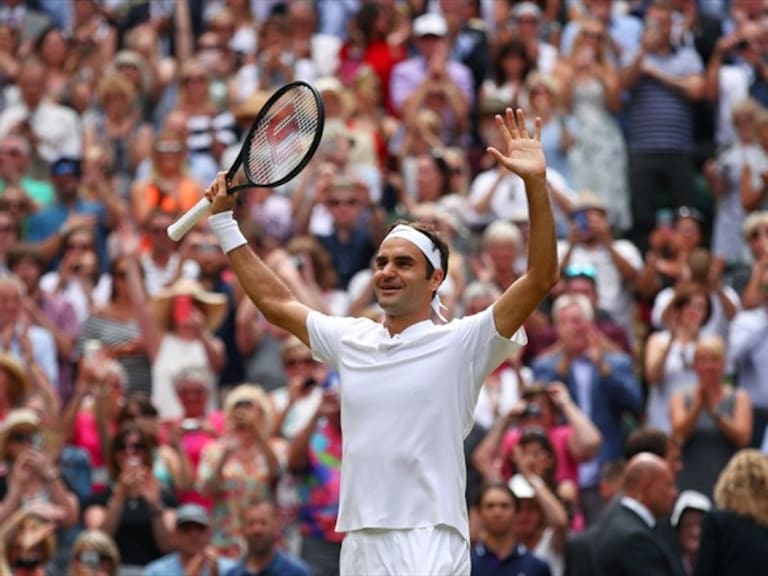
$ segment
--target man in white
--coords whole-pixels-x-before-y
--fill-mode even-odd
[[[488,149],[496,160],[525,181],[529,208],[531,237],[528,270],[488,308],[475,315],[445,323],[432,321],[439,315],[439,299],[434,297],[447,269],[448,248],[428,226],[398,224],[382,241],[375,259],[374,287],[378,301],[386,316],[381,324],[367,319],[328,317],[301,304],[247,245],[231,213],[236,199],[226,194],[225,173],[221,173],[205,194],[214,203],[209,221],[246,292],[268,321],[287,329],[309,345],[315,355],[339,372],[344,456],[337,530],[346,532],[341,559],[341,575],[386,574],[470,574],[468,522],[464,498],[465,480],[462,440],[472,427],[474,407],[483,381],[503,360],[527,341],[521,325],[558,280],[554,226],[545,179],[546,164],[540,141],[540,122],[537,118],[535,133],[529,136],[522,111],[508,110],[496,120],[507,150]]]

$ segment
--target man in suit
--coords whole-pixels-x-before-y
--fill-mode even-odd
[[[613,576],[682,576],[679,566],[654,531],[657,519],[669,514],[677,496],[673,473],[667,463],[658,456],[644,452],[633,457],[627,465],[624,486],[624,494],[619,505],[610,512],[597,536],[595,544],[595,559],[601,573]]]

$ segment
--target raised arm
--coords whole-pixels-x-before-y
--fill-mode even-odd
[[[208,199],[212,201],[212,216],[208,219],[212,229],[215,233],[240,283],[249,297],[269,322],[283,328],[296,336],[309,346],[309,337],[306,323],[310,308],[298,301],[289,289],[267,265],[251,250],[232,215],[236,200],[236,196],[227,194],[226,183],[226,172],[220,172],[205,194]]]
[[[488,152],[505,168],[521,177],[525,183],[530,222],[530,235],[527,271],[506,290],[494,305],[494,318],[497,330],[502,336],[511,337],[521,326],[559,279],[555,227],[546,180],[546,161],[540,140],[541,120],[536,118],[534,133],[530,135],[526,127],[524,113],[519,109],[515,112],[509,107],[504,116],[496,115],[496,122],[507,147],[506,154],[493,147],[488,148]]]

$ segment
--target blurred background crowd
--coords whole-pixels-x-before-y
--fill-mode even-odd
[[[292,79],[313,82],[325,101],[326,123],[321,147],[303,174],[278,189],[250,189],[239,195],[239,220],[249,243],[305,304],[329,314],[380,317],[372,289],[372,257],[387,225],[400,218],[431,222],[452,247],[448,276],[440,290],[448,319],[477,312],[492,303],[526,268],[528,217],[523,181],[496,166],[484,149],[500,143],[493,117],[511,105],[541,119],[551,198],[556,215],[562,281],[526,324],[529,345],[490,375],[479,396],[474,427],[466,442],[469,512],[476,574],[496,574],[480,560],[500,542],[513,543],[511,562],[535,560],[542,574],[597,574],[606,547],[595,531],[623,493],[637,493],[624,464],[641,451],[664,458],[676,488],[669,500],[649,507],[659,518],[656,534],[682,573],[713,574],[727,554],[706,524],[728,510],[756,540],[768,537],[768,24],[768,2],[761,0],[206,0],[4,0],[0,13],[0,574],[146,574],[151,575],[336,574],[342,535],[334,531],[342,455],[337,376],[299,341],[268,324],[245,296],[205,222],[174,244],[165,228],[197,201],[218,170],[227,169],[240,148],[240,138],[272,91]]]

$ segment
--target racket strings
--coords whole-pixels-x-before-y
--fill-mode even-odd
[[[252,135],[245,164],[250,182],[257,184],[269,184],[283,179],[303,163],[306,155],[312,148],[321,118],[321,113],[316,98],[309,89],[299,87],[288,91],[274,103],[270,110],[265,112],[263,121],[257,126]]]

